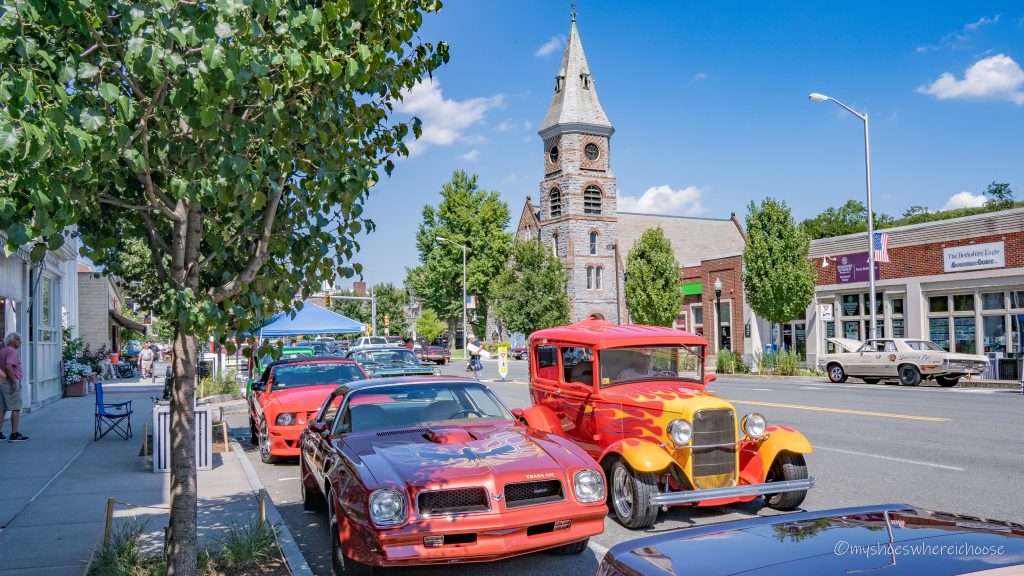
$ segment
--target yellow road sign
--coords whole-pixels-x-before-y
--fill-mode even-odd
[[[506,346],[502,346],[498,348],[498,371],[503,380],[507,376],[508,372],[508,356],[509,348]]]

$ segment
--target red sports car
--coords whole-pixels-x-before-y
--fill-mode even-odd
[[[262,461],[270,464],[280,457],[295,456],[299,454],[298,441],[300,433],[320,409],[326,397],[341,384],[370,377],[353,359],[301,357],[271,363],[264,371],[261,379],[253,383],[248,400],[250,417],[249,422],[252,442],[258,442]]]
[[[520,421],[520,410],[509,411],[484,384],[464,378],[421,378],[411,377],[357,382],[337,387],[301,436],[300,474],[304,509],[311,510],[326,501],[331,527],[332,558],[335,574],[367,571],[372,567],[489,561],[546,549],[559,554],[578,554],[586,549],[589,537],[602,533],[606,514],[604,473],[587,453],[565,439],[528,428]]]

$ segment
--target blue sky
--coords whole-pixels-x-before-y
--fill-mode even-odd
[[[808,102],[807,93],[820,91],[870,115],[875,210],[898,215],[913,204],[937,209],[971,204],[991,181],[1009,182],[1024,198],[1024,4],[1017,2],[861,2],[851,5],[821,3],[629,2],[579,0],[577,22],[603,108],[616,128],[611,155],[621,203],[638,211],[727,218],[732,211],[742,216],[749,201],[771,196],[787,201],[798,220],[864,195],[862,124],[835,104]],[[447,0],[441,13],[427,17],[420,36],[427,41],[445,40],[451,45],[451,61],[438,72],[433,83],[416,88],[396,114],[397,119],[416,114],[424,121],[425,138],[413,145],[414,153],[371,192],[366,211],[378,227],[361,239],[360,262],[375,271],[375,281],[403,281],[406,267],[417,265],[414,236],[424,204],[437,204],[440,188],[457,168],[478,174],[483,188],[498,191],[510,207],[514,227],[525,196],[537,197],[544,153],[536,130],[547,109],[569,26],[569,2]]]

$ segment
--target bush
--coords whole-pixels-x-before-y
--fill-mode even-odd
[[[760,352],[755,352],[752,357],[752,365],[756,368],[758,373],[764,375],[778,375],[791,376],[801,374],[802,370],[803,360],[798,352],[792,351],[781,351],[764,353]]]
[[[268,558],[276,552],[276,530],[271,524],[261,524],[257,518],[251,518],[247,526],[233,525],[227,536],[221,542],[223,548],[217,559],[225,566],[238,566],[258,563]]]
[[[717,364],[716,368],[716,372],[720,374],[727,374],[748,373],[749,369],[744,362],[742,356],[731,350],[725,349],[719,351],[716,357]]]
[[[209,377],[202,378],[199,385],[198,396],[200,398],[217,395],[231,395],[236,397],[240,397],[240,386],[236,377],[236,372],[232,371],[221,371],[220,373]]]
[[[497,342],[487,342],[483,344],[483,348],[487,351],[492,354],[497,354],[499,348],[503,346],[511,349],[511,343],[506,341],[501,341]]]
[[[91,565],[90,574],[97,576],[141,576],[150,573],[147,558],[142,554],[141,545],[142,534],[146,526],[146,522],[135,519],[130,519],[114,530],[111,537],[109,545],[102,549],[99,558]]]

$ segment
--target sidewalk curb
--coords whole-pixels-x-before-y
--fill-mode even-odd
[[[268,518],[273,525],[277,527],[276,532],[279,546],[291,573],[296,576],[313,576],[313,572],[308,565],[290,531],[273,502],[272,498],[268,492],[265,500]],[[239,459],[240,463],[253,491],[258,492],[265,489],[256,472],[241,446],[236,439],[231,442],[233,451]]]

